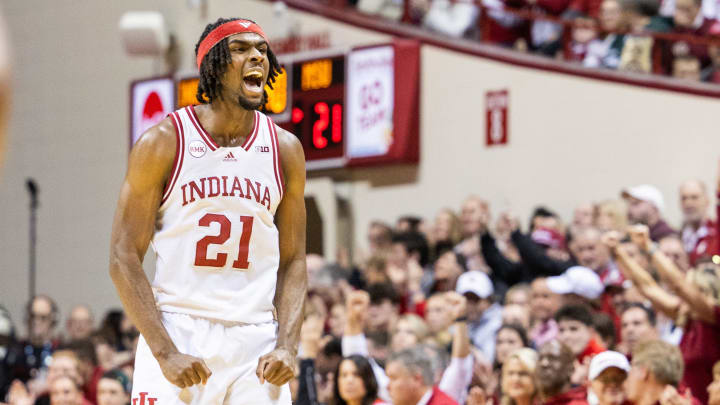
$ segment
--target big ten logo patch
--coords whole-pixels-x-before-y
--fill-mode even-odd
[[[269,146],[255,146],[256,153],[257,152],[263,153],[267,153],[270,151]]]
[[[154,405],[158,399],[147,396],[150,394],[147,392],[140,392],[139,394],[139,398],[136,398],[138,397],[132,399],[132,405]],[[147,403],[146,401],[147,398]]]
[[[205,155],[207,151],[207,146],[204,142],[196,140],[191,142],[190,142],[188,146],[188,150],[192,157],[199,158]]]

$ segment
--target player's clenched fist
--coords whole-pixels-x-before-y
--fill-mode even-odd
[[[181,388],[189,387],[200,383],[205,384],[212,373],[201,358],[188,355],[177,352],[157,359],[161,369],[166,379],[173,384]]]
[[[293,355],[286,349],[279,348],[259,358],[256,373],[261,384],[267,381],[277,386],[280,386],[289,382],[295,375],[294,366],[295,360]]]

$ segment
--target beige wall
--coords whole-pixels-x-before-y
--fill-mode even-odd
[[[689,175],[711,180],[720,140],[713,132],[718,100],[615,85],[513,67],[424,46],[422,53],[422,129],[421,164],[417,167],[353,172],[355,181],[328,183],[326,179],[312,180],[309,189],[320,190],[326,201],[334,192],[350,200],[355,221],[355,242],[362,246],[365,226],[373,218],[392,220],[403,212],[431,216],[442,206],[457,207],[468,193],[477,193],[490,199],[494,210],[509,207],[525,217],[533,205],[543,201],[567,217],[576,201],[615,196],[621,185],[649,181],[661,187],[668,201],[670,218],[678,220],[675,185]],[[192,48],[205,23],[221,16],[242,14],[270,27],[274,21],[267,3],[245,0],[210,0],[206,16],[183,0],[143,1],[24,0],[3,3],[14,45],[15,60],[13,113],[5,167],[0,182],[0,302],[10,309],[16,323],[22,322],[21,309],[27,295],[26,271],[28,264],[26,177],[34,177],[41,186],[38,236],[38,292],[48,293],[58,300],[64,313],[75,303],[93,303],[98,316],[119,303],[106,269],[113,210],[125,168],[128,125],[128,85],[131,80],[163,73],[163,61],[126,57],[116,28],[120,17],[127,10],[157,10],[163,12],[181,47],[181,72],[192,72]],[[493,149],[484,148],[484,91],[503,88],[510,89],[510,146]],[[334,45],[356,45],[387,40],[384,36],[297,13],[303,33],[330,30]]]

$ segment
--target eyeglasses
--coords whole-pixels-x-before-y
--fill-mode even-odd
[[[31,319],[36,319],[42,321],[48,321],[52,319],[52,314],[43,314],[31,313],[30,316]]]

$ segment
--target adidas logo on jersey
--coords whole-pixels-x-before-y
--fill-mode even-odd
[[[232,152],[228,152],[224,158],[223,161],[227,161],[225,162],[232,161],[237,161],[237,160],[234,156]]]

